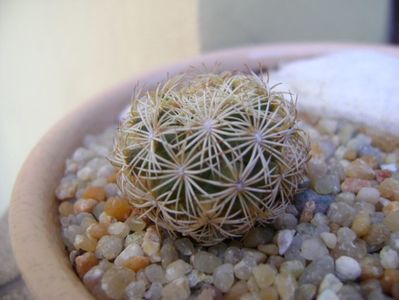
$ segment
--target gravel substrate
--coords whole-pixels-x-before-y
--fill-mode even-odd
[[[312,142],[311,159],[308,164],[307,179],[303,184],[303,189],[283,214],[267,227],[255,227],[241,240],[232,240],[207,248],[200,247],[187,238],[173,239],[145,220],[138,219],[140,212],[129,204],[117,188],[115,171],[106,158],[112,148],[114,128],[107,129],[103,134],[86,136],[81,147],[77,149],[66,163],[65,175],[56,191],[56,195],[60,201],[59,209],[62,234],[73,267],[88,289],[99,299],[322,299],[399,299],[399,173],[397,167],[399,151],[388,145],[381,145],[380,141],[374,141],[349,122],[328,119],[307,118],[301,125],[309,134]]]

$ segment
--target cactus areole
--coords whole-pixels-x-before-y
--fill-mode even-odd
[[[124,194],[134,206],[138,208],[155,223],[173,234],[178,233],[192,238],[202,245],[215,244],[226,238],[242,236],[257,223],[266,223],[282,213],[296,192],[304,174],[304,168],[309,156],[309,139],[297,125],[295,101],[290,93],[277,92],[255,74],[225,72],[220,74],[182,74],[162,82],[153,90],[144,93],[138,92],[134,96],[129,116],[120,126],[116,135],[112,160],[119,169],[118,183]]]

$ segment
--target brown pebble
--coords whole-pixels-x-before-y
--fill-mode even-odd
[[[74,204],[73,209],[75,214],[82,212],[91,212],[97,204],[98,203],[96,200],[92,199],[78,199]]]
[[[65,201],[61,203],[58,208],[59,214],[62,216],[66,216],[70,215],[74,213],[73,204],[67,201]]]
[[[98,264],[98,261],[94,253],[91,252],[87,252],[75,258],[75,260],[76,270],[80,278],[84,278],[82,277],[93,267]]]
[[[311,221],[313,219],[314,213],[316,206],[314,201],[310,200],[305,203],[305,206],[301,214],[300,219],[300,223],[307,223]]]
[[[125,261],[124,266],[136,272],[137,272],[145,268],[150,264],[150,260],[148,257],[144,256],[135,256]]]
[[[399,181],[393,178],[387,178],[380,184],[379,189],[380,192],[382,197],[395,201],[399,201]]]
[[[392,284],[391,290],[391,294],[394,299],[397,300],[399,299],[399,283],[397,282],[396,282]]]
[[[345,168],[345,172],[346,176],[353,178],[369,180],[371,180],[375,178],[375,174],[373,170],[364,160],[360,159],[357,159],[352,162]]]
[[[384,292],[390,294],[392,290],[393,285],[399,283],[399,270],[395,269],[386,269],[383,276],[382,277],[380,282]]]
[[[113,197],[108,199],[105,203],[104,210],[109,216],[113,217],[119,221],[125,221],[129,216],[131,212],[132,208],[127,199],[123,198],[115,197]]]
[[[94,199],[98,201],[104,201],[106,198],[106,192],[103,187],[92,186],[88,186],[90,187],[87,187],[82,196],[82,198],[89,199]]]
[[[86,232],[88,236],[95,239],[99,239],[103,236],[107,234],[107,230],[108,228],[107,224],[101,223],[93,223],[87,228]]]

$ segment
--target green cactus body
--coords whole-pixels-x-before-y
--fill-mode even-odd
[[[219,74],[186,74],[174,77],[161,84],[153,91],[139,95],[134,98],[129,118],[120,125],[115,141],[113,162],[120,169],[119,184],[124,194],[155,223],[173,233],[177,232],[188,236],[205,245],[215,244],[228,237],[242,236],[257,222],[268,222],[283,211],[296,191],[304,173],[304,167],[308,158],[309,144],[306,136],[297,126],[295,104],[290,94],[272,91],[256,74],[226,73]]]

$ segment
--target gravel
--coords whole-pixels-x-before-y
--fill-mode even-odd
[[[82,147],[78,148],[66,162],[65,174],[55,192],[59,202],[61,233],[74,268],[92,294],[100,299],[211,299],[218,296],[227,299],[346,299],[379,299],[399,297],[399,176],[396,172],[399,150],[385,151],[374,144],[372,138],[360,132],[357,126],[346,121],[331,119],[305,119],[302,127],[311,134],[312,157],[308,164],[308,176],[302,184],[303,188],[283,214],[276,218],[274,222],[264,226],[258,225],[249,231],[243,239],[228,240],[211,247],[202,247],[186,237],[174,237],[154,226],[149,220],[140,218],[141,212],[130,205],[129,201],[125,199],[116,184],[116,171],[103,156],[111,151],[114,128],[110,128],[101,134],[86,137]]]

